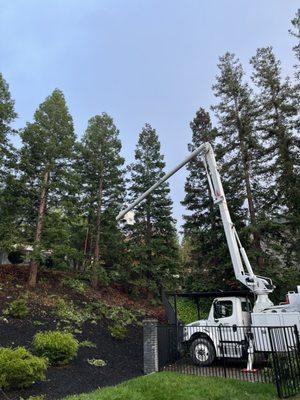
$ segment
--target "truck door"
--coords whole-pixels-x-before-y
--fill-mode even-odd
[[[244,337],[244,333],[243,328],[238,326],[238,310],[236,309],[238,305],[236,299],[223,299],[221,300],[215,300],[213,307],[214,317],[214,321],[218,327],[217,332],[219,344],[219,356],[223,356],[233,358],[240,358],[242,355],[244,342],[243,341]]]

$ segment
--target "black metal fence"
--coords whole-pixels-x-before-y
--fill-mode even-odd
[[[159,369],[204,376],[231,378],[247,381],[256,382],[275,383],[279,397],[290,397],[300,392],[300,352],[299,333],[296,326],[288,327],[266,327],[214,326],[187,326],[173,324],[175,325],[158,325],[157,329]]]

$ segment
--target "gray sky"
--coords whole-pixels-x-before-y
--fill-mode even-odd
[[[123,148],[122,152],[127,162],[132,162],[137,138],[143,124],[147,122],[157,129],[168,169],[181,160],[187,153],[187,144],[191,138],[189,123],[200,106],[208,109],[215,101],[211,89],[217,70],[218,57],[228,51],[234,52],[244,64],[245,70],[249,72],[248,61],[258,47],[273,45],[277,56],[281,59],[284,74],[292,74],[292,66],[295,62],[291,48],[295,43],[288,33],[290,22],[300,4],[295,0],[100,0],[1,0],[0,5],[0,70],[9,84],[19,117],[15,125],[22,128],[26,121],[31,121],[36,108],[55,87],[60,88],[65,94],[78,137],[84,132],[89,118],[104,111],[112,115],[120,131]],[[184,211],[179,202],[184,198],[185,171],[181,171],[170,180],[171,192],[174,203],[174,215],[181,224],[181,216]]]

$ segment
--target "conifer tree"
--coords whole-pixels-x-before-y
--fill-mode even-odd
[[[11,124],[17,116],[14,109],[14,102],[11,96],[8,85],[0,72],[0,218],[1,222],[0,227],[0,242],[2,249],[9,249],[10,245],[12,245],[16,237],[16,227],[15,223],[17,211],[20,209],[17,207],[19,190],[19,186],[16,180],[15,175],[16,162],[17,158],[16,151],[10,142],[9,137],[14,131],[11,126]]]
[[[217,283],[225,279],[229,281],[233,271],[227,269],[229,255],[225,247],[226,243],[219,215],[219,210],[213,203],[204,166],[199,158],[195,158],[187,164],[187,169],[189,173],[186,179],[185,188],[185,198],[182,203],[186,208],[188,212],[184,217],[184,242],[188,242],[188,255],[186,255],[186,264],[184,268],[190,271],[187,275],[186,285],[186,289],[190,291],[203,290],[215,290]],[[215,142],[217,135],[217,131],[212,126],[209,114],[202,108],[200,108],[190,126],[192,130],[192,141],[188,146],[188,150],[191,152],[205,142],[210,142],[218,154],[219,152]]]
[[[258,89],[257,101],[259,105],[259,112],[257,120],[257,131],[262,147],[261,156],[259,162],[259,169],[262,192],[260,200],[260,209],[266,221],[263,227],[264,231],[264,241],[271,265],[277,262],[277,277],[273,275],[276,285],[282,289],[288,287],[299,274],[297,268],[299,253],[300,195],[299,162],[299,133],[295,127],[298,104],[296,87],[292,85],[288,78],[284,80],[281,77],[281,64],[276,58],[271,47],[258,49],[256,54],[250,61],[253,67],[252,78]]]
[[[133,258],[133,273],[134,279],[140,280],[140,286],[152,288],[155,290],[165,284],[170,283],[173,274],[177,271],[179,256],[175,225],[175,221],[172,217],[172,202],[169,195],[170,192],[168,183],[166,182],[161,185],[141,203],[136,207],[135,214],[135,223],[130,230]],[[130,200],[133,201],[161,178],[164,174],[165,164],[161,153],[160,144],[157,133],[149,124],[145,124],[139,136],[138,143],[135,152],[135,161],[132,166],[131,181],[131,185],[129,189]]]
[[[216,83],[213,87],[215,95],[219,100],[219,103],[211,108],[214,110],[219,121],[219,138],[221,139],[223,156],[223,172],[227,171],[230,178],[227,182],[229,189],[227,194],[231,208],[236,202],[239,196],[239,203],[240,215],[235,214],[233,220],[237,222],[237,219],[244,219],[242,202],[245,200],[247,205],[253,238],[254,255],[261,270],[263,269],[263,260],[259,233],[257,225],[257,213],[255,201],[256,196],[255,189],[257,186],[257,179],[255,171],[256,162],[259,152],[259,144],[255,134],[255,125],[256,108],[251,89],[244,81],[244,72],[241,64],[234,54],[227,53],[220,58],[220,62],[218,66],[220,71]],[[234,193],[234,197],[230,198],[230,193]]]
[[[290,34],[296,38],[297,42],[297,43],[293,48],[296,57],[298,62],[296,66],[296,77],[299,81],[299,85],[300,83],[300,9],[298,9],[295,16],[291,22],[292,22],[293,27],[290,31]]]
[[[283,80],[281,77],[281,68],[280,61],[276,59],[271,47],[267,47],[258,49],[256,54],[250,61],[253,67],[253,71],[252,78],[259,91],[258,97],[259,111],[257,123],[257,128],[263,149],[260,160],[260,171],[262,175],[262,179],[265,183],[264,192],[264,200],[262,204],[263,211],[271,216],[277,215],[283,215],[291,220],[299,221],[300,209],[300,191],[299,172],[297,168],[299,165],[299,137],[295,131],[294,127],[298,104],[295,89],[291,84],[289,79]]]
[[[30,264],[30,272],[28,282],[29,287],[35,287],[37,279],[38,265],[38,260],[42,246],[42,236],[47,208],[59,206],[59,202],[65,193],[66,183],[67,178],[73,153],[75,138],[72,119],[67,107],[63,93],[56,88],[51,95],[39,106],[34,115],[34,123],[28,123],[25,129],[21,133],[23,145],[21,152],[20,167],[23,172],[22,178],[26,189],[27,209],[27,216],[29,224],[33,224],[32,229],[34,252]]]
[[[14,160],[13,157],[13,148],[9,140],[9,136],[13,131],[11,124],[17,116],[14,109],[14,102],[11,96],[8,85],[0,72],[0,189],[3,188],[4,184],[10,168],[12,168]]]
[[[116,221],[116,217],[122,206],[125,193],[124,175],[123,170],[124,159],[120,156],[121,146],[121,142],[119,138],[119,133],[111,117],[105,113],[101,115],[96,115],[89,120],[87,129],[81,143],[79,166],[83,197],[82,201],[84,214],[88,222],[89,233],[88,233],[91,255],[92,278],[91,281],[92,287],[96,288],[98,284],[98,277],[103,267],[112,267],[120,262],[122,255],[122,236],[117,227]]]

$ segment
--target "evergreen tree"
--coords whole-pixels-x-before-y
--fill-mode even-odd
[[[133,268],[132,275],[134,280],[139,280],[140,286],[156,289],[168,283],[172,280],[172,276],[177,270],[179,257],[178,246],[176,236],[175,222],[172,216],[172,202],[169,196],[169,184],[166,182],[161,185],[141,203],[136,207],[135,214],[135,223],[130,230],[133,258]],[[129,189],[130,200],[133,201],[161,178],[164,174],[164,170],[165,164],[160,149],[160,144],[157,133],[149,124],[145,124],[139,136],[138,142],[135,153],[135,161],[132,167],[131,185]]]
[[[37,278],[38,266],[38,259],[41,253],[43,228],[47,209],[59,207],[60,203],[66,192],[66,184],[69,174],[75,139],[72,118],[69,113],[63,93],[57,89],[39,106],[34,115],[34,122],[28,124],[21,134],[23,145],[21,152],[21,157],[20,166],[23,173],[22,179],[26,188],[26,197],[27,223],[31,226],[33,238],[32,242],[34,246],[34,253],[30,263],[30,272],[28,281],[29,287],[35,287]],[[33,209],[37,209],[37,214],[36,219],[33,213]]]
[[[19,209],[18,205],[19,201],[20,188],[15,176],[16,172],[16,166],[17,156],[16,151],[11,144],[8,136],[14,132],[11,126],[11,124],[17,116],[14,110],[14,101],[12,100],[8,85],[0,72],[0,218],[1,222],[0,227],[0,244],[2,249],[9,250],[12,245],[15,244],[16,239],[16,222]]]
[[[14,101],[12,100],[8,85],[0,72],[0,189],[3,189],[9,170],[13,167],[15,161],[16,161],[13,157],[13,148],[9,140],[9,136],[13,131],[11,124],[17,116],[14,109]]]
[[[299,261],[300,192],[299,165],[299,134],[295,128],[295,123],[298,105],[296,88],[291,85],[289,79],[282,80],[280,63],[276,58],[271,47],[258,49],[256,54],[250,61],[253,67],[252,78],[258,89],[257,101],[259,105],[259,112],[257,120],[257,131],[262,147],[259,166],[261,185],[263,189],[260,201],[260,210],[264,215],[262,219],[266,220],[263,229],[264,240],[275,284],[283,290],[290,287],[290,283],[298,279],[297,265]],[[273,270],[277,271],[275,277]]]
[[[258,49],[256,54],[250,61],[253,67],[253,71],[252,78],[259,91],[258,97],[259,111],[257,123],[257,128],[263,149],[260,160],[260,171],[262,175],[262,179],[265,183],[264,194],[264,199],[262,205],[263,211],[273,217],[278,214],[299,222],[300,208],[300,191],[299,172],[296,167],[299,167],[299,137],[294,129],[298,106],[297,101],[297,96],[295,90],[288,79],[282,81],[280,61],[276,59],[271,47],[267,47]]]
[[[111,268],[115,266],[119,263],[122,256],[122,235],[120,231],[117,227],[116,216],[122,207],[125,191],[124,176],[122,168],[125,160],[120,156],[121,144],[119,137],[119,133],[111,117],[105,113],[101,115],[97,115],[89,120],[87,129],[81,143],[80,156],[78,165],[80,169],[80,179],[82,183],[82,187],[83,197],[82,202],[84,213],[88,222],[88,233],[92,274],[91,282],[93,287],[97,287],[99,274],[104,271],[102,267]]]
[[[295,55],[297,59],[298,63],[295,67],[296,67],[296,76],[300,82],[300,9],[298,9],[295,16],[292,21],[293,29],[290,30],[291,35],[295,37],[297,41],[297,43],[293,48]]]
[[[233,220],[237,222],[237,219],[243,220],[245,217],[243,211],[243,202],[246,201],[249,214],[249,220],[254,239],[253,244],[254,255],[261,270],[263,270],[263,259],[259,233],[257,225],[257,213],[255,201],[257,194],[254,189],[257,188],[257,177],[255,172],[255,168],[260,148],[255,133],[255,126],[256,108],[251,89],[244,81],[244,71],[238,59],[232,53],[227,53],[220,58],[219,68],[220,74],[216,77],[217,81],[213,88],[216,97],[220,99],[218,104],[212,107],[219,121],[219,138],[221,139],[223,156],[223,171],[227,171],[229,175],[227,183],[229,189],[226,193],[231,208],[238,201],[237,208],[240,209],[239,215],[235,215]],[[230,198],[232,192],[234,196]]]
[[[215,290],[220,281],[225,280],[228,282],[233,273],[232,268],[227,268],[229,264],[229,254],[226,248],[226,242],[222,225],[220,219],[218,207],[214,205],[212,199],[204,166],[199,158],[195,158],[187,164],[187,170],[190,172],[186,179],[185,188],[186,195],[182,203],[186,208],[188,212],[184,217],[184,243],[188,243],[188,253],[185,257],[186,262],[184,267],[187,271],[186,288],[189,291],[204,290]],[[217,135],[217,131],[212,126],[209,114],[202,108],[200,108],[190,126],[192,130],[192,141],[188,146],[188,150],[191,152],[205,142],[209,142],[214,146],[215,151],[219,152],[215,142]]]

